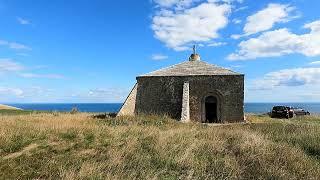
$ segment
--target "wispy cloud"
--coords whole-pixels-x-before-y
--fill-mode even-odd
[[[64,76],[63,75],[55,74],[44,74],[28,73],[22,73],[19,75],[25,78],[41,78],[56,79],[64,79]]]
[[[157,5],[158,6],[162,8],[169,8],[174,7],[175,9],[179,9],[186,8],[192,5],[192,3],[194,3],[200,0],[182,0],[184,1],[178,0],[154,0],[154,1]]]
[[[239,24],[242,23],[242,20],[236,18],[231,21],[235,24]]]
[[[312,61],[314,62],[310,62],[309,65],[313,66],[316,65],[320,65],[320,61]]]
[[[16,74],[22,77],[27,78],[38,78],[57,79],[63,79],[66,78],[62,75],[58,74],[42,74],[27,72],[30,71],[35,71],[35,70],[47,68],[49,66],[40,65],[31,67],[27,67],[11,59],[7,58],[4,58],[0,59],[0,74],[10,73],[11,72]]]
[[[0,45],[5,46],[6,46],[11,49],[20,50],[32,50],[32,48],[31,48],[26,45],[19,43],[15,42],[11,42],[3,40],[0,40]]]
[[[31,50],[31,48],[23,44],[12,42],[13,43],[9,43],[9,47],[12,49],[21,50]]]
[[[153,59],[151,60],[163,60],[168,59],[168,56],[161,54],[153,54],[151,58]]]
[[[17,18],[17,22],[18,20],[19,24],[24,25],[29,25],[32,23],[30,21],[24,18],[18,17]]]
[[[206,46],[213,47],[217,47],[227,45],[227,43],[225,42],[213,42],[215,43],[211,43]]]
[[[0,73],[9,72],[15,72],[20,71],[25,69],[25,67],[19,63],[16,62],[11,59],[7,58],[3,59],[0,59]]]
[[[238,8],[233,11],[236,12],[237,12],[245,10],[249,8],[248,6],[245,6]]]
[[[243,65],[231,65],[232,68],[243,68],[245,66]]]
[[[7,95],[12,95],[18,97],[22,97],[24,92],[22,89],[18,88],[1,87],[0,87],[0,95],[9,96]]]
[[[79,94],[78,97],[80,99],[92,102],[101,102],[102,99],[102,101],[113,102],[122,102],[127,96],[129,92],[129,90],[128,89],[118,88],[98,88],[87,91],[87,94]]]
[[[55,91],[56,90],[41,87],[39,86],[32,86],[16,87],[0,86],[0,102],[46,102],[50,102],[54,101],[57,97]]]
[[[127,96],[131,89],[121,88],[95,88],[90,90],[78,91],[80,90],[74,91],[68,91],[48,88],[40,86],[30,86],[12,87],[0,86],[0,102],[29,102],[27,103],[33,102],[42,103],[51,102],[49,103],[56,102],[69,102],[67,103],[74,102],[108,102],[108,103],[112,102],[116,103],[123,102]]]

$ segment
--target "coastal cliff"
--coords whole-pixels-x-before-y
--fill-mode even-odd
[[[0,104],[0,110],[22,110],[22,109],[10,106],[6,105],[4,105]]]

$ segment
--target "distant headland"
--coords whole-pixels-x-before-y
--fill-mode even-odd
[[[11,106],[0,104],[0,110],[22,110],[22,109]]]

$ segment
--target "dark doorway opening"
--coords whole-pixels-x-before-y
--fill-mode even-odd
[[[210,96],[205,99],[205,111],[206,119],[206,123],[220,123],[218,122],[217,107],[217,98],[213,96]]]

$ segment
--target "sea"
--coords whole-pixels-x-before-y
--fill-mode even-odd
[[[100,112],[116,112],[121,108],[122,104],[120,103],[35,103],[19,104],[15,103],[17,104],[6,104],[8,105],[20,108],[25,110],[48,111],[52,111],[67,112],[72,110],[72,108],[76,108],[81,112],[91,112],[95,113]],[[282,105],[302,108],[310,112],[316,114],[320,114],[320,103],[245,103],[245,107],[244,108],[246,113],[250,113],[261,114],[266,113],[271,111],[272,107],[278,105]]]

